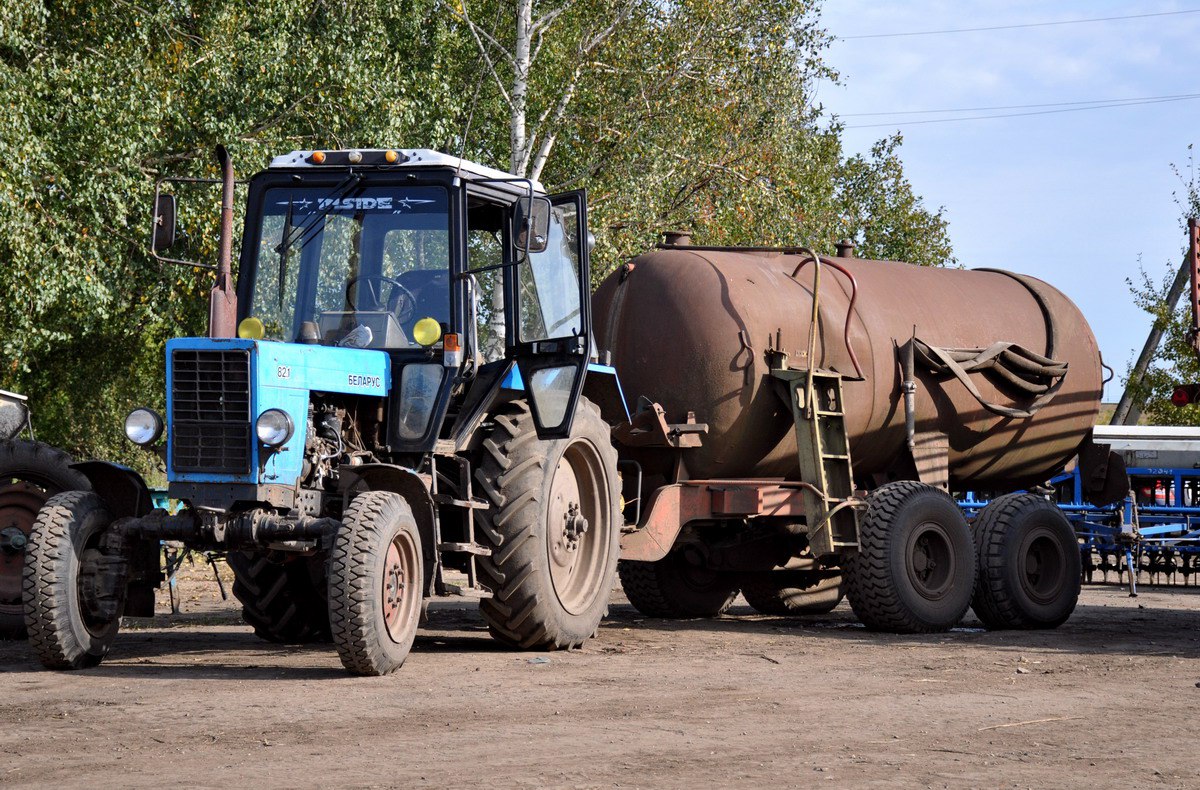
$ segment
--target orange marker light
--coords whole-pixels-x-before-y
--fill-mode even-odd
[[[326,157],[325,153],[322,151],[314,151],[311,156],[311,159],[314,164],[321,164],[325,161]]]
[[[392,150],[387,150],[384,155],[385,161],[390,164],[394,163],[398,160],[398,155],[396,151]]]
[[[463,360],[463,356],[460,343],[460,338],[459,334],[449,333],[442,336],[443,344],[443,367],[455,369],[461,367]]]

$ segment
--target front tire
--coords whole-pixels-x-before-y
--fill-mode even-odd
[[[729,609],[739,592],[730,576],[689,563],[684,551],[676,550],[656,562],[647,562],[623,560],[618,564],[622,586],[629,601],[638,611],[649,617],[670,619],[707,618],[719,616]]]
[[[848,597],[855,613],[869,629],[899,633],[930,633],[948,630],[959,623],[970,603],[975,583],[976,560],[971,533],[960,508],[941,490],[911,480],[886,484],[870,494],[867,511],[860,521],[860,549],[843,564]]]
[[[102,593],[100,580],[104,562],[100,543],[112,520],[101,499],[92,492],[70,491],[52,496],[40,511],[34,525],[24,568],[24,598],[25,620],[31,645],[42,664],[51,669],[72,670],[96,666],[108,653],[119,629],[125,586],[120,584],[115,602]]]
[[[355,497],[343,515],[343,522],[335,537],[329,561],[329,619],[333,641],[344,667],[353,674],[371,676],[386,675],[401,668],[414,642],[422,607],[424,579],[420,536],[409,505],[399,494],[382,491],[368,491]]]
[[[1048,629],[1057,627],[1067,620],[1075,608],[1081,588],[1081,560],[1078,541],[1074,530],[1059,508],[1044,498],[1033,494],[1017,493],[999,497],[983,509],[975,520],[974,529],[978,553],[978,580],[971,608],[988,629]]]
[[[24,639],[26,635],[22,597],[22,575],[28,541],[39,510],[51,495],[72,490],[90,490],[91,486],[85,476],[70,468],[73,459],[64,452],[39,442],[13,440],[0,443],[0,639]]]
[[[619,495],[616,472],[616,453],[611,443],[610,430],[596,405],[581,397],[568,439],[539,441],[528,405],[518,401],[495,416],[496,431],[483,442],[482,458],[475,478],[493,507],[481,516],[480,539],[493,553],[479,559],[481,581],[493,591],[493,598],[481,601],[481,610],[494,639],[520,649],[561,649],[577,647],[594,634],[606,612],[615,579],[619,539]]]

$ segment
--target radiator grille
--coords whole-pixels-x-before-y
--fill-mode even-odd
[[[250,472],[252,446],[251,439],[249,353],[244,350],[174,350],[172,358],[172,466],[176,471],[227,474],[246,474]]]

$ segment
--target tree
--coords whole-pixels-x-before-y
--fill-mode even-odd
[[[554,190],[586,188],[598,244],[593,262],[597,279],[628,257],[652,246],[667,227],[691,227],[700,242],[724,244],[812,244],[828,251],[839,237],[855,238],[863,252],[934,264],[951,260],[945,220],[925,208],[904,177],[895,137],[864,156],[845,156],[838,122],[829,120],[814,98],[817,81],[836,78],[821,57],[828,42],[816,0],[342,0],[133,4],[126,0],[29,3],[0,18],[0,139],[5,140],[0,190],[0,386],[31,395],[39,434],[75,453],[149,466],[148,456],[126,443],[119,426],[130,407],[163,405],[163,343],[172,336],[203,334],[210,272],[155,264],[145,252],[150,195],[160,175],[213,176],[212,147],[227,143],[243,176],[291,149],[387,144],[441,149],[538,179]],[[216,192],[180,195],[187,258],[215,259]]]
[[[1173,262],[1157,275],[1148,272],[1144,266],[1139,267],[1138,281],[1126,280],[1136,304],[1152,316],[1154,323],[1163,333],[1157,352],[1145,375],[1130,387],[1134,403],[1141,407],[1143,421],[1163,425],[1200,425],[1200,404],[1178,407],[1171,402],[1171,396],[1178,384],[1200,383],[1200,358],[1189,336],[1193,320],[1190,301],[1186,296],[1176,304],[1170,304],[1168,296],[1180,266],[1178,262]],[[1182,192],[1175,193],[1175,200],[1182,213],[1181,229],[1186,229],[1187,217],[1200,217],[1200,181],[1190,147],[1186,170],[1172,166],[1182,186]],[[1134,369],[1130,362],[1123,380],[1128,386]]]

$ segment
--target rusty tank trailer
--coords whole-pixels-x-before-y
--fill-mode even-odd
[[[845,247],[837,257],[818,257],[806,249],[740,249],[668,244],[635,259],[605,279],[592,300],[598,343],[616,369],[630,403],[641,405],[629,428],[615,432],[627,470],[636,469],[640,489],[625,496],[638,503],[638,527],[623,539],[622,579],[632,602],[649,615],[678,616],[714,615],[729,605],[739,585],[754,608],[780,614],[806,589],[827,589],[829,578],[840,575],[856,612],[869,626],[896,631],[935,631],[955,624],[969,605],[992,627],[1054,627],[1070,615],[1079,591],[1079,559],[1073,532],[1059,513],[1036,493],[1011,493],[969,526],[947,492],[969,488],[1009,493],[1045,482],[1089,444],[1102,392],[1102,363],[1094,336],[1078,308],[1061,292],[1040,280],[1005,271],[947,269],[854,258]]]
[[[998,341],[1010,341],[1059,361],[1070,371],[1052,398],[1028,419],[990,412],[951,376],[916,364],[916,432],[946,434],[951,482],[962,487],[1013,488],[1044,481],[1073,457],[1098,415],[1102,384],[1100,357],[1095,338],[1078,308],[1058,290],[1040,281],[1003,272],[932,268],[843,257],[828,259],[822,275],[816,367],[835,370],[844,376],[847,428],[857,474],[883,473],[897,466],[907,451],[902,369],[896,351],[913,337],[946,349],[988,348]],[[601,347],[608,350],[630,400],[644,396],[658,403],[673,417],[690,411],[709,428],[702,445],[682,456],[690,477],[794,477],[799,471],[790,409],[774,394],[764,352],[776,344],[802,367],[806,367],[815,265],[791,275],[806,257],[799,253],[709,249],[681,246],[652,251],[604,281],[595,295],[593,312]],[[982,397],[993,404],[1013,399],[1013,387],[997,375],[973,377]]]

